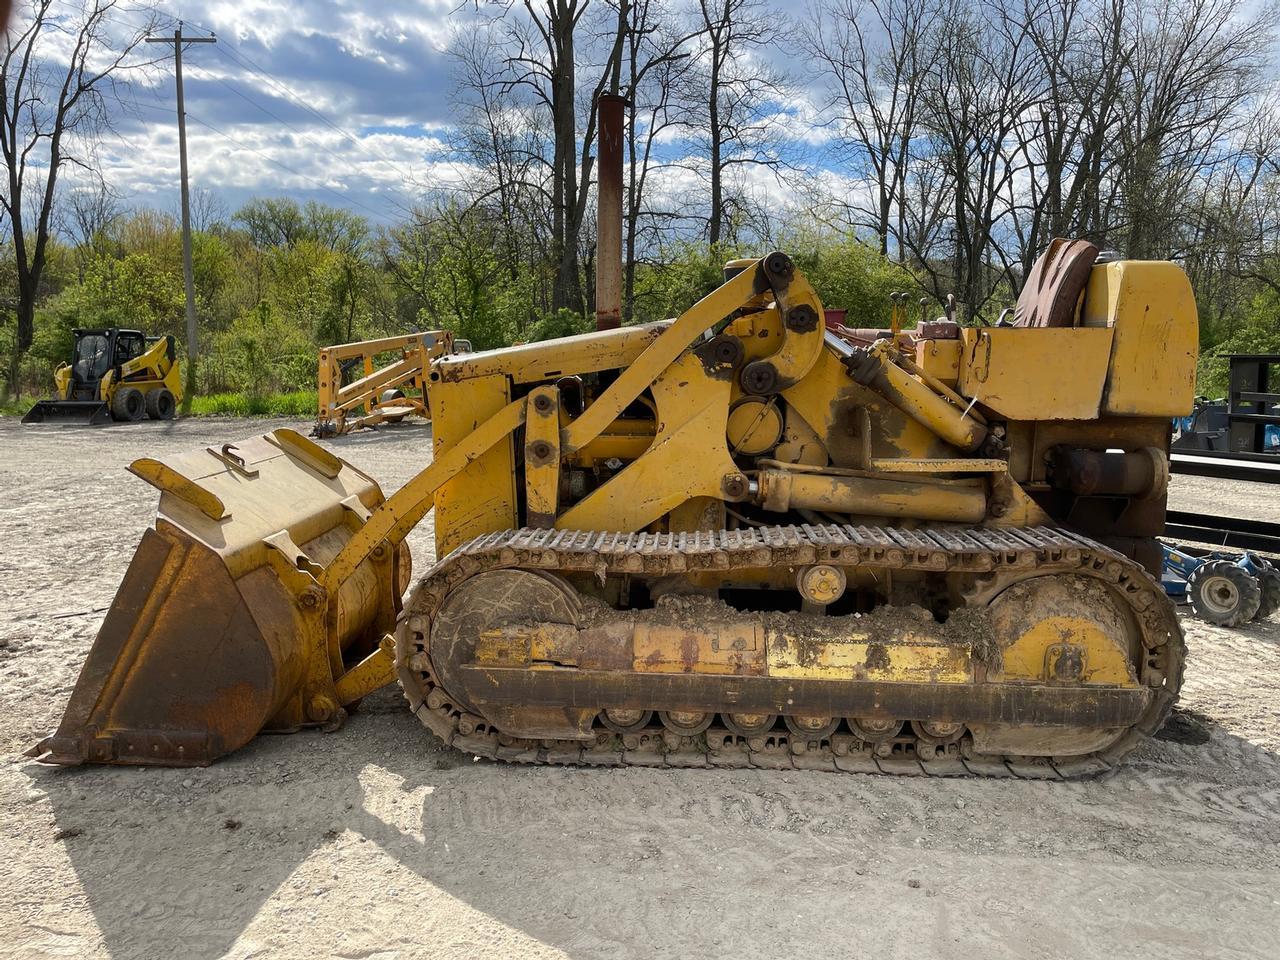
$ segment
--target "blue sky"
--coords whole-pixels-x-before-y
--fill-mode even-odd
[[[219,43],[189,46],[184,58],[192,187],[211,190],[232,210],[251,195],[287,195],[347,206],[377,222],[392,221],[423,192],[417,184],[451,184],[468,177],[448,147],[453,118],[452,66],[445,52],[453,30],[465,29],[474,15],[464,0],[289,0],[207,0],[161,3],[164,15],[184,19],[187,33],[215,32]],[[177,155],[174,85],[170,63],[136,87],[134,116],[122,118],[102,152],[104,174],[126,203],[176,209]]]
[[[281,2],[210,0],[200,3],[162,3],[163,14],[185,20],[185,33],[216,33],[219,43],[188,46],[184,59],[191,185],[213,191],[232,209],[250,195],[285,194],[348,206],[375,219],[389,220],[419,192],[405,181],[431,182],[457,175],[447,143],[451,121],[449,60],[444,54],[454,13],[451,0],[381,0],[376,4],[331,0]],[[170,208],[175,205],[177,174],[176,107],[171,63],[135,86],[133,115],[120,118],[117,135],[102,145],[103,173],[126,202]]]

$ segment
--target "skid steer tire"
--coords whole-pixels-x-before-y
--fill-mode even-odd
[[[1260,572],[1257,579],[1261,588],[1262,599],[1257,612],[1252,619],[1259,621],[1268,619],[1280,609],[1280,573],[1270,566]]]
[[[176,411],[176,402],[172,392],[165,388],[158,388],[148,392],[145,397],[145,405],[147,416],[154,420],[170,420],[174,418]]]
[[[1262,589],[1257,579],[1230,560],[1214,560],[1201,564],[1188,578],[1188,594],[1192,610],[1198,618],[1217,625],[1233,627],[1253,618],[1262,603]]]
[[[142,392],[136,388],[130,387],[120,387],[115,390],[110,405],[112,417],[116,422],[135,422],[141,419],[145,413],[146,403]]]

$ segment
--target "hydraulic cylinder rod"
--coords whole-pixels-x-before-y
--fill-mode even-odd
[[[974,417],[962,410],[898,366],[887,353],[892,347],[891,341],[883,340],[869,348],[853,350],[843,361],[855,381],[879,393],[904,413],[950,444],[966,452],[972,452],[983,444],[988,429]]]
[[[780,470],[763,470],[757,476],[757,502],[767,510],[782,512],[792,509],[886,517],[908,517],[929,520],[975,523],[982,521],[986,514],[986,495],[984,486],[979,483],[940,484],[823,474],[799,473]]]

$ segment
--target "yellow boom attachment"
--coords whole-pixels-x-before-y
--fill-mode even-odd
[[[339,435],[385,422],[398,422],[409,414],[430,419],[426,377],[431,361],[456,351],[469,352],[467,341],[456,341],[450,331],[437,330],[325,347],[320,351],[318,370],[318,418],[312,435],[320,437]],[[354,364],[361,366],[360,377],[344,385],[344,372]],[[385,354],[395,355],[393,360],[375,367],[375,358]]]

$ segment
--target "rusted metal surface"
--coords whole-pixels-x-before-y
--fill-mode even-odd
[[[897,528],[808,525],[688,534],[602,534],[568,531],[504,531],[477,538],[441,561],[416,588],[397,632],[397,670],[415,715],[444,741],[476,755],[517,762],[668,766],[753,766],[950,775],[967,773],[1049,777],[1086,775],[1108,769],[1163,723],[1181,685],[1183,643],[1172,608],[1155,581],[1137,565],[1093,541],[1062,529]],[[851,732],[806,736],[794,728],[744,732],[734,717],[763,718],[798,707],[782,703],[763,677],[655,673],[634,681],[658,702],[649,706],[609,669],[576,681],[571,667],[547,665],[540,672],[481,665],[465,660],[438,666],[429,649],[435,611],[473,578],[506,571],[658,576],[815,563],[941,573],[957,578],[967,605],[983,607],[1011,585],[1036,576],[1078,576],[1099,582],[1125,609],[1143,651],[1136,686],[1011,683],[957,684],[950,694],[939,684],[832,683],[789,680],[806,698],[804,717],[850,717]],[[723,720],[693,739],[652,721],[653,710],[706,711],[707,684],[717,685]],[[485,681],[485,698],[503,700],[492,721],[464,707],[441,683],[440,669],[450,670],[459,691]],[[535,704],[559,736],[523,738],[502,733],[502,724]],[[644,725],[624,732],[582,720],[600,709],[596,696],[620,697],[629,697],[616,710]],[[1054,748],[1050,756],[1005,756],[1039,745]],[[952,723],[973,724],[974,740],[962,739]],[[1001,745],[1003,752],[975,750],[976,742]],[[722,695],[727,684],[737,691],[733,699]]]
[[[1054,238],[1047,249],[1034,263],[1027,277],[1015,308],[1015,325],[1021,327],[1070,327],[1075,325],[1076,308],[1088,282],[1098,252],[1097,247],[1085,240],[1069,240]]]
[[[973,452],[981,446],[987,435],[987,428],[975,417],[928,385],[913,377],[895,362],[890,340],[883,340],[868,348],[853,348],[842,362],[853,380],[875,391],[908,416],[945,441],[965,452]],[[948,390],[948,395],[956,396]]]
[[[964,719],[968,723],[993,722],[1056,726],[1127,727],[1139,721],[1151,703],[1152,691],[1140,688],[1103,687],[1095,688],[989,684],[975,685],[863,681],[857,682],[765,677],[737,677],[717,681],[717,693],[730,699],[736,712],[910,717],[924,721]],[[705,676],[695,674],[647,673],[623,676],[607,671],[577,670],[531,670],[470,664],[460,667],[460,678],[470,699],[479,705],[578,707],[582,708],[686,710],[705,701],[708,692]]]
[[[86,661],[58,731],[31,751],[45,762],[200,765],[240,747],[263,729],[293,729],[306,724],[338,724],[345,716],[342,705],[388,679],[389,657],[378,672],[371,663],[346,685],[347,701],[335,688],[347,658],[372,649],[394,623],[408,571],[408,554],[384,545],[329,591],[320,588],[314,576],[348,543],[383,497],[376,483],[293,431],[281,431],[165,461],[139,461],[134,472],[163,490],[155,528],[145,533]]]
[[[596,315],[597,330],[613,329],[621,326],[622,286],[623,167],[625,98],[611,94],[602,94],[598,99],[598,116],[597,169],[598,181],[597,204]]]
[[[560,441],[560,391],[553,386],[542,386],[532,391],[529,398],[530,408],[526,416],[524,449],[526,508],[527,526],[548,528],[554,525],[557,513],[561,472]]]
[[[1081,495],[1101,495],[1146,497],[1163,494],[1167,486],[1169,472],[1167,459],[1164,450],[1152,448],[1128,452],[1092,450],[1058,447],[1053,452],[1052,472],[1054,484]]]

